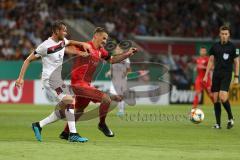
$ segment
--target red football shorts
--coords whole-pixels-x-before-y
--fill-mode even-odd
[[[91,101],[95,103],[101,102],[104,94],[103,92],[99,90],[92,86],[90,86],[90,84],[86,82],[80,82],[82,83],[73,84],[72,87],[74,93],[76,97],[75,98],[76,102],[75,104],[75,108],[78,109],[82,108],[83,109],[88,106],[88,105]]]

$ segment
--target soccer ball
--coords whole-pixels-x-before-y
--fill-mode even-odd
[[[196,124],[201,123],[204,119],[204,114],[202,110],[197,108],[196,109],[192,109],[190,115],[190,121]]]

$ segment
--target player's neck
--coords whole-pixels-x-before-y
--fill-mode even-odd
[[[56,42],[59,42],[60,40],[58,38],[55,34],[52,34],[51,39]]]
[[[100,45],[93,39],[92,41],[93,45],[96,49],[99,49],[100,47]]]

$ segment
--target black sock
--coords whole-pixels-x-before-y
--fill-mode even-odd
[[[214,102],[214,108],[216,120],[216,122],[220,127],[221,123],[221,103],[220,102],[216,102],[215,104]]]
[[[229,119],[233,119],[233,117],[230,104],[228,100],[227,101],[222,103],[228,115],[228,119],[231,120]]]

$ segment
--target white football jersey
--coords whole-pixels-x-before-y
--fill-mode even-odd
[[[112,64],[111,66],[111,70],[112,80],[117,81],[126,80],[127,78],[127,69],[130,68],[130,61],[128,57],[127,59],[126,59],[119,63]]]
[[[62,65],[64,56],[65,48],[66,44],[67,46],[69,42],[66,38],[65,39],[58,42],[54,41],[50,36],[49,38],[39,45],[36,49],[34,53],[35,56],[37,57],[41,57],[42,59],[42,80],[50,79],[50,76],[54,73],[55,76],[56,74],[58,78],[61,78]],[[57,74],[53,72],[57,72],[59,73]]]
[[[128,59],[126,59],[122,61],[123,62],[112,64],[111,67],[111,71],[112,83],[110,87],[110,93],[117,95],[123,95],[124,91],[128,90],[127,89],[127,71],[129,67],[130,69],[130,60]]]

